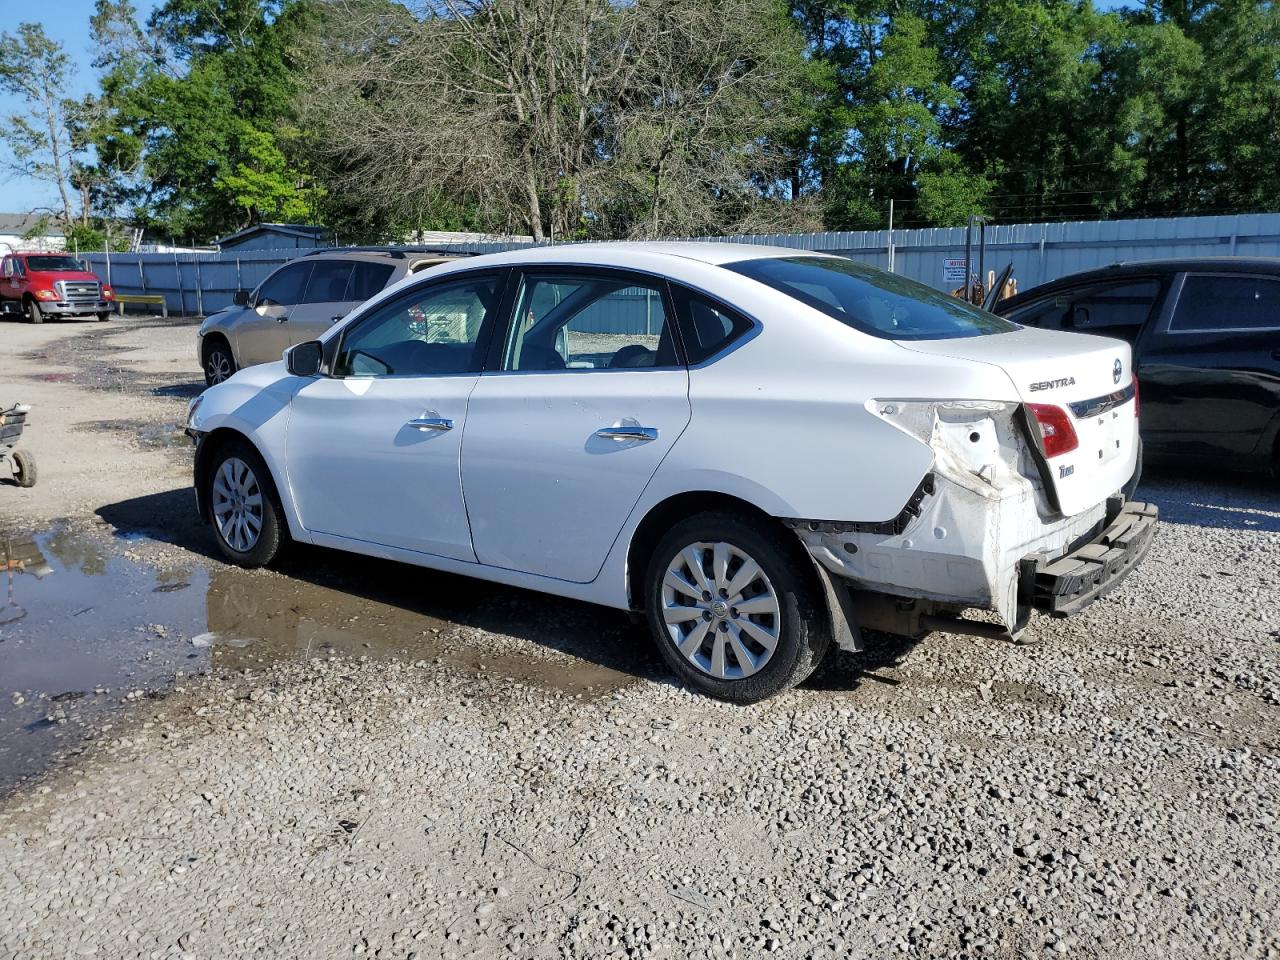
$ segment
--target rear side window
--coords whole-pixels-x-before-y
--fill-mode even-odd
[[[386,285],[394,270],[394,266],[390,264],[359,262],[355,262],[346,298],[349,301],[364,301],[379,293]]]
[[[313,266],[313,262],[287,264],[262,283],[256,301],[261,304],[292,305],[301,302],[308,278]]]
[[[1169,327],[1171,331],[1268,330],[1280,329],[1280,282],[1264,278],[1241,276],[1187,276]]]
[[[628,277],[595,275],[531,275],[524,276],[517,300],[515,316],[503,369],[514,371],[546,371],[670,367],[678,364],[672,323],[668,319],[662,285]]]
[[[862,332],[885,339],[906,340],[953,339],[1017,331],[1016,325],[922,284],[851,260],[835,257],[799,256],[757,259],[725,264],[726,268],[768,285]]]
[[[685,346],[690,364],[697,364],[716,354],[747,333],[753,326],[748,319],[724,306],[683,288],[673,286],[672,290],[677,310],[684,320]]]
[[[321,260],[315,262],[304,298],[301,302],[308,303],[342,302],[348,299],[346,293],[353,266],[350,261],[332,260]]]

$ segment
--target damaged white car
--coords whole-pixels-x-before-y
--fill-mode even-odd
[[[740,702],[758,701],[805,679],[834,641],[857,650],[865,627],[921,636],[936,629],[1017,638],[1035,610],[1070,616],[1117,585],[1145,557],[1156,526],[1156,510],[1125,497],[1139,464],[1138,397],[1127,343],[1093,336],[1025,329],[913,282],[845,259],[793,250],[731,244],[650,243],[555,246],[461,260],[388,289],[313,341],[289,348],[283,362],[248,368],[194,400],[187,428],[198,444],[194,478],[198,502],[227,558],[247,566],[270,563],[289,540],[328,546],[643,612],[664,658],[685,682],[711,695]],[[966,618],[973,607],[995,617]]]

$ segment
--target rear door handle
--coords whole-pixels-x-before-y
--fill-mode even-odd
[[[450,418],[436,417],[422,417],[409,420],[405,425],[411,427],[423,432],[441,432],[453,429],[453,422]]]
[[[594,435],[600,438],[613,440],[620,443],[629,441],[648,442],[658,439],[659,433],[657,428],[638,426],[615,426],[598,429]]]
[[[1279,349],[1272,352],[1271,356],[1273,359],[1280,360],[1280,349]]]

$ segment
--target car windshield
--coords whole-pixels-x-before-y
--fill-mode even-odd
[[[918,282],[840,257],[797,256],[776,258],[760,258],[724,264],[726,268],[766,284],[862,332],[882,338],[897,340],[926,340],[970,337],[1008,332],[1018,329],[1017,325]]]
[[[77,260],[69,256],[50,256],[30,256],[26,258],[26,263],[29,270],[41,272],[65,272],[72,271],[79,272],[84,269]]]

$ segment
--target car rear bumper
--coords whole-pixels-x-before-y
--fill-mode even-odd
[[[1118,586],[1142,561],[1150,548],[1158,522],[1158,508],[1153,504],[1129,501],[1120,503],[1114,517],[1096,537],[1062,556],[1047,562],[1041,558],[1029,557],[1022,561],[1021,582],[1030,606],[1056,617],[1073,616]]]

